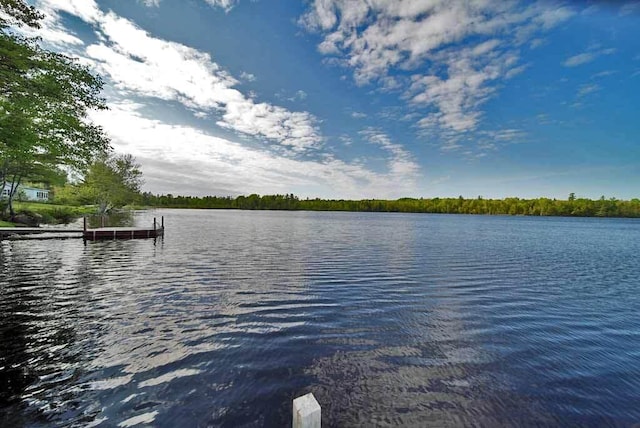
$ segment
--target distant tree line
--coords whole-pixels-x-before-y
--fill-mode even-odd
[[[235,198],[212,196],[201,197],[164,195],[154,195],[147,192],[140,195],[140,202],[146,206],[174,208],[220,209],[271,210],[347,211],[372,212],[397,212],[469,214],[508,215],[597,217],[640,217],[640,199],[624,200],[602,197],[597,200],[577,198],[572,193],[567,200],[543,198],[529,199],[512,198],[498,199],[486,199],[479,197],[474,199],[456,198],[434,198],[428,199],[404,198],[396,200],[349,200],[301,199],[292,194],[280,195],[259,195],[239,196]]]

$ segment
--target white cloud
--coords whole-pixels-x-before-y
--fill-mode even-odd
[[[346,146],[351,146],[353,143],[353,139],[348,134],[344,134],[339,136],[339,140]]]
[[[412,82],[406,93],[408,99],[414,104],[435,107],[436,111],[421,119],[418,123],[423,128],[437,128],[460,132],[476,129],[481,116],[480,105],[486,101],[495,91],[495,87],[490,84],[500,78],[505,78],[510,71],[514,70],[512,66],[518,60],[512,55],[500,53],[488,54],[496,47],[495,43],[484,43],[471,48],[464,48],[457,51],[444,51],[434,56],[440,64],[446,64],[447,72],[445,76],[440,76],[436,74],[417,74],[412,77]]]
[[[294,192],[304,196],[359,198],[382,197],[391,198],[417,194],[415,182],[419,169],[406,151],[381,134],[370,136],[388,154],[387,171],[369,170],[360,163],[347,163],[328,154],[315,151],[315,161],[309,155],[299,160],[290,154],[311,148],[320,148],[322,139],[316,126],[316,120],[309,112],[294,112],[282,107],[255,101],[235,88],[239,82],[211,59],[210,55],[181,44],[155,38],[129,21],[110,12],[104,14],[93,0],[64,2],[60,0],[41,0],[41,4],[52,11],[52,22],[63,32],[57,10],[73,14],[93,25],[99,40],[80,52],[116,87],[121,97],[150,97],[180,102],[200,118],[217,117],[217,125],[244,134],[277,142],[290,150],[255,149],[212,135],[193,127],[165,123],[141,115],[143,105],[130,102],[111,102],[109,111],[92,112],[92,118],[107,131],[116,150],[132,153],[142,163],[148,191],[186,194],[220,194]],[[308,94],[301,90],[295,93],[294,100],[304,100]],[[215,2],[218,6],[230,8],[234,2]],[[253,75],[241,74],[241,78],[252,79]]]
[[[96,23],[102,15],[100,9],[94,0],[40,0],[39,3],[47,7],[51,10],[62,11],[80,18],[84,21],[90,23]]]
[[[573,67],[584,64],[588,63],[594,60],[598,56],[594,53],[580,53],[582,54],[575,55],[571,57],[564,61],[563,65],[567,67]]]
[[[584,84],[579,87],[577,95],[578,98],[581,98],[589,94],[599,91],[601,88],[599,85],[595,84]]]
[[[285,100],[291,102],[297,102],[304,101],[309,95],[303,90],[298,90],[292,93],[284,89],[279,91],[275,95],[275,97],[280,100]]]
[[[362,119],[367,117],[367,113],[355,111],[351,113],[351,117],[355,118],[356,119]]]
[[[526,64],[523,64],[523,65],[513,68],[509,70],[505,73],[505,79],[510,79],[520,74],[525,71],[528,67],[530,65]]]
[[[588,63],[592,62],[600,56],[605,55],[610,55],[616,52],[616,50],[611,48],[605,49],[593,50],[572,56],[565,60],[562,64],[566,67],[574,67]]]
[[[513,142],[521,139],[526,135],[523,131],[519,129],[499,129],[501,130],[483,131],[482,130],[481,134],[487,136],[493,142]]]
[[[307,112],[291,112],[281,107],[271,105],[267,103],[254,103],[250,98],[227,103],[223,119],[217,122],[219,126],[241,132],[252,136],[261,137],[276,141],[297,151],[303,150],[317,145],[321,139],[314,125],[314,118]]]
[[[44,18],[40,22],[41,28],[35,29],[25,26],[20,28],[21,33],[28,37],[39,37],[47,43],[51,44],[58,47],[65,47],[70,48],[74,46],[80,46],[85,43],[75,35],[69,32],[59,21],[58,16],[55,10],[49,7],[41,7],[40,10],[44,14]]]
[[[327,156],[319,160],[297,160],[263,150],[251,149],[223,138],[215,137],[193,127],[167,124],[141,115],[141,105],[126,102],[109,105],[111,110],[92,112],[92,119],[105,128],[111,137],[116,150],[131,153],[142,163],[147,190],[154,192],[168,192],[199,195],[216,194],[246,194],[251,193],[268,194],[293,192],[301,196],[322,197],[365,198],[377,197],[394,198],[418,194],[415,183],[417,165],[411,166],[409,155],[398,145],[392,143],[381,133],[371,134],[371,139],[390,154],[387,172],[376,172],[357,164],[352,164]]]
[[[64,12],[76,16],[89,23],[95,23],[102,13],[94,0],[37,0],[37,9],[43,13],[44,17],[40,22],[41,28],[36,30],[27,26],[20,28],[21,33],[29,37],[39,37],[46,43],[62,49],[67,49],[71,50],[80,46],[84,45],[84,42],[62,24],[60,19],[59,12]]]
[[[226,103],[243,99],[242,93],[230,88],[238,82],[216,65],[208,55],[179,44],[153,38],[129,21],[110,13],[102,17],[100,26],[101,32],[108,42],[101,42],[88,46],[86,51],[88,56],[96,60],[99,70],[106,74],[121,89],[130,91],[140,95],[152,96],[168,100],[177,100],[193,108],[220,108]]]
[[[598,79],[607,77],[615,74],[618,73],[617,70],[603,70],[603,71],[596,73],[591,76],[591,79]]]
[[[389,154],[388,165],[390,175],[397,178],[408,180],[415,179],[418,175],[420,169],[419,165],[415,162],[412,155],[404,149],[402,145],[392,142],[388,135],[375,128],[369,127],[359,133],[370,142],[377,145]]]
[[[623,2],[622,6],[620,8],[620,15],[628,15],[636,13],[640,13],[640,1],[632,1],[630,2]]]
[[[93,0],[64,2],[60,0],[41,0],[43,4],[53,10],[64,10],[92,23],[99,35],[99,42],[86,47],[86,56],[93,60],[99,72],[108,77],[119,90],[137,96],[154,97],[181,103],[199,114],[213,112],[220,116],[217,124],[222,127],[278,143],[295,151],[303,151],[320,145],[322,138],[316,125],[316,118],[308,112],[292,112],[282,107],[256,102],[235,88],[239,82],[212,60],[210,55],[184,45],[153,37],[130,21],[111,13],[102,13]]]
[[[241,79],[249,82],[253,82],[256,81],[256,76],[253,74],[247,72],[243,72],[239,75]]]
[[[562,7],[540,7],[540,13],[534,19],[542,25],[544,29],[549,29],[554,27],[574,15],[573,11],[567,7],[560,6]]]
[[[531,49],[536,49],[539,47],[544,46],[547,42],[545,39],[541,38],[536,38],[532,40],[531,39],[530,45]]]
[[[142,3],[148,7],[159,7],[160,3],[161,0],[139,0],[143,2]]]
[[[238,1],[239,0],[205,0],[205,2],[212,6],[221,8],[228,12],[229,11],[233,8]]]
[[[375,83],[386,89],[401,89],[408,102],[426,109],[426,113],[418,123],[420,127],[433,128],[455,139],[455,134],[476,130],[482,115],[482,104],[493,95],[500,81],[514,76],[524,70],[519,55],[519,45],[534,39],[535,35],[568,19],[574,13],[571,9],[548,2],[531,3],[510,1],[460,0],[387,1],[379,0],[313,0],[308,12],[298,21],[308,30],[322,33],[323,39],[318,48],[321,53],[337,57],[338,62],[352,69],[355,81],[361,85]],[[405,73],[412,72],[411,80],[407,85],[392,75]],[[448,147],[456,146],[449,141]]]

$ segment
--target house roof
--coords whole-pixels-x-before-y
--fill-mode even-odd
[[[47,189],[40,188],[28,187],[20,185],[19,188],[21,190],[42,191],[40,192],[49,192],[49,190]],[[3,188],[8,190],[11,189],[11,185],[10,183],[6,183]]]
[[[28,190],[44,192],[49,192],[49,190],[47,189],[38,188],[28,187],[19,186],[20,189],[23,190]]]

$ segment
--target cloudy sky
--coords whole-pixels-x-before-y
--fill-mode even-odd
[[[109,111],[92,114],[92,119],[104,127],[117,151],[133,154],[143,166],[147,191],[191,195],[220,195],[294,193],[302,197],[379,198],[457,196],[566,198],[569,193],[595,198],[601,195],[629,199],[640,195],[640,2],[586,2],[459,0],[127,0],[33,0],[48,16],[38,34],[48,46],[80,58],[104,78]]]

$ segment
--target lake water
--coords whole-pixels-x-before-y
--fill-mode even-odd
[[[147,226],[154,216],[165,215],[166,235],[162,240],[88,242],[65,240],[0,242],[0,426],[83,426],[126,427],[141,423],[165,427],[221,426],[226,427],[288,426],[291,420],[291,400],[312,391],[322,406],[323,426],[630,426],[640,423],[640,220],[505,217],[409,214],[164,210],[136,213],[136,223]]]

